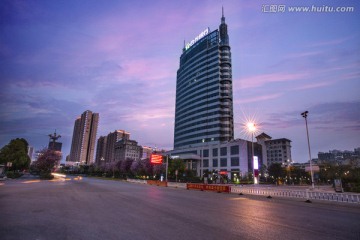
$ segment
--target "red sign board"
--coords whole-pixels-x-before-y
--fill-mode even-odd
[[[210,191],[221,192],[230,193],[231,191],[231,187],[227,185],[213,185],[201,184],[187,183],[187,189],[194,189],[204,191]]]
[[[152,164],[162,164],[163,156],[161,155],[155,154],[151,154],[150,161]]]

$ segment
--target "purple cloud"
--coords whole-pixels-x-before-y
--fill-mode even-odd
[[[189,41],[207,26],[214,30],[220,25],[221,9],[223,5],[229,30],[232,58],[235,112],[249,106],[249,112],[259,109],[257,115],[270,135],[291,138],[294,144],[294,153],[300,155],[297,151],[300,133],[304,129],[297,109],[307,108],[319,121],[312,124],[331,140],[333,129],[340,129],[339,123],[350,137],[343,140],[351,147],[355,144],[350,130],[357,131],[355,119],[357,110],[355,106],[358,102],[359,76],[359,45],[358,14],[319,14],[315,15],[295,14],[266,14],[261,11],[263,2],[228,1],[224,2],[205,1],[110,1],[106,4],[94,1],[59,2],[37,1],[3,1],[0,5],[2,20],[0,24],[0,120],[0,147],[15,137],[26,137],[33,146],[38,147],[47,144],[47,135],[57,128],[62,137],[65,154],[69,153],[74,119],[87,109],[100,113],[99,135],[104,135],[116,129],[123,129],[132,133],[132,137],[142,144],[172,148],[176,82],[176,75],[184,40]],[[330,114],[334,111],[342,113],[335,118]],[[332,146],[333,142],[329,141],[322,146]],[[356,0],[351,5],[360,6]],[[308,4],[318,4],[314,1]]]

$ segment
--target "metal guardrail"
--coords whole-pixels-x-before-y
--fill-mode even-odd
[[[136,183],[143,184],[147,184],[147,180],[135,179],[127,179],[127,182]]]
[[[186,189],[186,183],[169,182],[167,182],[167,186],[170,187],[178,188],[182,188]],[[148,180],[134,179],[127,179],[127,182],[142,184],[148,184]]]
[[[186,188],[186,183],[171,182],[168,182],[168,187],[181,188],[187,189]]]
[[[254,195],[259,195],[268,196],[275,197],[273,196],[281,197],[300,198],[307,199],[333,201],[339,202],[356,203],[360,204],[360,194],[336,193],[320,192],[305,190],[284,190],[267,188],[248,188],[232,186],[231,189],[231,193],[236,193],[241,194],[239,193]]]
[[[277,197],[300,198],[309,200],[313,199],[314,200],[319,200],[340,202],[347,203],[355,203],[360,204],[360,194],[342,193],[334,193],[324,192],[310,191],[309,189],[303,190],[274,189],[272,188],[257,188],[247,187],[231,186],[230,193],[242,194],[257,195]],[[187,189],[187,183],[168,182],[167,185],[168,187],[181,188]],[[148,184],[147,180],[135,179],[127,179],[128,182],[142,184]]]

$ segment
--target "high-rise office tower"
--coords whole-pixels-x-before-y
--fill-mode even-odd
[[[210,32],[209,28],[200,33],[196,38],[184,46],[183,52],[180,58],[180,66],[177,72],[175,122],[174,139],[174,149],[180,149],[189,147],[200,146],[204,144],[226,142],[234,139],[233,114],[232,79],[231,56],[227,26],[225,22],[224,12],[222,12],[221,24],[218,29]]]
[[[99,113],[93,113],[87,109],[80,117],[75,120],[73,135],[71,148],[70,155],[70,161],[79,162],[82,164],[90,164],[94,162],[94,152],[96,137],[99,118]]]

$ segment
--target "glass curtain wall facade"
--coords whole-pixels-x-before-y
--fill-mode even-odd
[[[175,122],[174,139],[174,149],[180,149],[212,143],[217,143],[226,142],[234,139],[233,114],[232,77],[231,60],[231,56],[228,33],[224,15],[223,14],[219,29],[212,31],[205,31],[201,34],[201,38],[192,41],[192,46],[188,46],[184,47],[183,52],[180,58],[180,66],[177,72]]]

